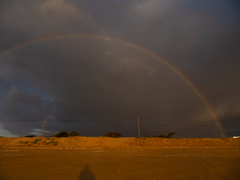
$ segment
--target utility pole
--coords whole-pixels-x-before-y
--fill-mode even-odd
[[[40,137],[43,137],[44,127],[47,122],[45,117],[44,120],[42,132],[42,136]]]
[[[209,137],[207,129],[206,121],[204,120],[205,127],[207,136],[208,139]]]
[[[139,120],[139,116],[138,118],[138,136],[140,139],[140,127]]]

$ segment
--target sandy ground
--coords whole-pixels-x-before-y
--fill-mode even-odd
[[[161,148],[157,149],[134,149],[130,150],[118,149],[36,149],[4,149],[0,150],[0,180],[7,180],[14,179],[19,180],[49,180],[89,180],[95,178],[95,180],[177,180],[181,179],[190,180],[235,180],[240,179],[240,150],[236,148]]]
[[[57,138],[48,138],[44,137],[44,138],[39,137],[39,138],[33,137],[35,138],[25,138],[19,137],[21,138],[0,138],[0,148],[14,148],[12,147],[21,148],[58,148],[96,148],[119,149],[127,149],[150,148],[175,147],[196,147],[194,148],[201,147],[221,147],[236,148],[240,148],[240,139],[226,138],[183,138],[179,139],[175,138],[170,139],[166,138],[119,138],[97,137],[79,137]]]
[[[235,180],[240,179],[240,139],[198,139],[174,139],[146,138],[110,138],[102,137],[98,138],[82,137],[72,137],[70,138],[0,138],[0,180],[33,180],[37,179],[42,180],[94,180],[131,180],[177,180],[181,179],[190,180]]]

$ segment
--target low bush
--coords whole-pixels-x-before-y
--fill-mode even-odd
[[[170,138],[175,134],[177,133],[175,132],[171,132],[169,133],[168,134],[168,138]]]
[[[69,136],[79,136],[82,135],[77,132],[77,131],[73,131],[69,133]]]
[[[112,132],[105,134],[104,137],[123,137],[120,133],[116,132]]]
[[[36,135],[25,135],[27,136],[23,136],[26,137],[36,137]]]
[[[168,135],[163,134],[159,135],[155,134],[152,136],[147,134],[143,137],[148,137],[161,138],[172,138],[173,135],[177,133],[175,132],[169,132]]]
[[[55,137],[69,137],[69,134],[65,131],[61,131],[55,135],[57,136]]]

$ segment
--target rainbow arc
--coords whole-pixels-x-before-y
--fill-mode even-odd
[[[169,68],[186,82],[189,87],[193,90],[200,99],[204,105],[205,105],[212,117],[216,123],[217,126],[222,133],[224,132],[218,119],[216,115],[210,105],[204,97],[200,92],[186,76],[175,67],[171,64],[156,54],[147,49],[142,46],[126,41],[121,39],[105,36],[96,35],[84,34],[60,34],[62,35],[57,35],[44,37],[35,39],[19,44],[0,52],[0,56],[10,53],[18,49],[26,47],[32,45],[49,41],[65,39],[84,38],[91,39],[95,39],[113,42],[128,46],[144,53],[150,56],[159,61]]]

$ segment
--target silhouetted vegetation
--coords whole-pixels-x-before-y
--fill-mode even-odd
[[[75,136],[79,136],[82,135],[77,132],[78,131],[73,131],[69,133],[65,131],[60,131],[60,132],[54,135],[50,136],[51,137],[66,137]]]
[[[77,131],[73,131],[69,133],[69,136],[79,136],[82,135],[77,132]]]
[[[116,132],[112,132],[105,134],[104,137],[123,137],[120,133]]]
[[[61,131],[55,135],[57,136],[55,137],[69,137],[69,134],[65,131]]]
[[[173,135],[177,133],[175,132],[169,132],[168,135],[163,134],[159,135],[155,134],[152,136],[147,134],[143,137],[148,137],[161,138],[172,138]]]
[[[36,135],[25,135],[27,136],[23,136],[26,137],[36,137]]]
[[[172,138],[173,135],[177,133],[175,132],[171,132],[169,133],[168,134],[168,138]]]

